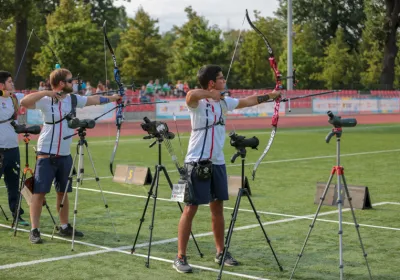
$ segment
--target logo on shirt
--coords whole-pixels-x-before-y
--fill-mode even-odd
[[[2,107],[3,109],[7,108],[7,104],[4,102],[2,102]]]

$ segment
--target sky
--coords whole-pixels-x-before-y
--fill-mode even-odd
[[[233,29],[249,28],[246,22],[242,25],[245,14],[245,10],[248,9],[252,19],[252,10],[257,10],[261,12],[261,16],[275,17],[273,13],[278,9],[278,0],[191,0],[133,0],[129,3],[125,1],[118,0],[114,2],[116,6],[125,6],[128,17],[133,17],[140,6],[153,18],[159,20],[159,28],[161,33],[171,30],[174,24],[179,26],[186,22],[186,15],[184,8],[191,5],[194,11],[208,20],[210,25],[218,25],[222,30]]]

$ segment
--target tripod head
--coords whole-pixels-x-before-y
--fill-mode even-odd
[[[84,139],[86,135],[86,127],[80,127],[75,131],[77,132],[73,134],[62,138],[65,140],[66,140],[73,137],[74,136],[78,134],[81,139]]]
[[[341,116],[336,116],[330,111],[328,111],[327,114],[329,118],[328,122],[334,126],[334,127],[331,131],[325,138],[326,143],[329,143],[331,138],[335,135],[338,139],[341,137],[342,133],[342,127],[353,127],[357,125],[357,121],[355,118],[341,119]]]
[[[234,132],[230,132],[229,137],[231,138],[230,141],[231,146],[235,147],[237,149],[237,153],[233,155],[231,159],[231,163],[235,163],[234,162],[239,155],[240,155],[243,160],[246,156],[246,147],[250,147],[253,149],[257,149],[257,148],[259,144],[259,140],[257,137],[253,136],[253,137],[249,139],[244,139],[247,137],[238,135]]]
[[[168,126],[165,122],[157,121],[150,121],[150,119],[146,117],[143,118],[144,122],[144,123],[141,124],[142,129],[147,132],[148,132],[148,136],[143,137],[143,139],[147,139],[158,138],[148,147],[153,147],[157,141],[160,143],[165,139],[174,139],[175,136],[174,133],[170,132]]]

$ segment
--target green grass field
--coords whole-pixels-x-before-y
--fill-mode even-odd
[[[88,135],[89,145],[105,196],[115,223],[120,242],[116,238],[86,154],[85,157],[85,181],[79,190],[77,228],[85,233],[85,238],[76,239],[75,249],[72,253],[70,240],[59,238],[51,240],[52,224],[48,212],[43,208],[41,231],[45,243],[41,245],[30,245],[26,226],[14,238],[9,223],[0,214],[0,279],[216,279],[219,267],[214,261],[215,248],[211,231],[210,214],[207,205],[200,208],[194,222],[193,230],[204,258],[200,257],[193,242],[189,241],[188,255],[190,264],[196,267],[192,275],[179,275],[171,266],[177,250],[176,237],[180,211],[176,203],[169,201],[170,190],[163,174],[161,175],[151,250],[150,268],[145,267],[150,232],[149,228],[153,204],[151,200],[138,240],[136,254],[131,255],[130,250],[137,231],[148,193],[149,185],[143,186],[117,184],[113,182],[108,169],[109,158],[114,144],[114,138],[91,138],[89,130]],[[260,140],[259,151],[247,149],[246,174],[249,178],[253,201],[284,270],[280,272],[247,199],[243,196],[229,251],[242,263],[240,267],[225,267],[222,279],[288,279],[308,231],[311,220],[317,209],[314,200],[317,182],[326,182],[336,161],[336,142],[334,137],[328,145],[324,140],[331,127],[315,128],[282,129],[278,131],[271,149],[258,170],[256,180],[251,182],[251,172],[253,165],[265,147],[271,131],[241,131],[237,133],[249,137],[256,135]],[[373,209],[355,211],[362,239],[367,252],[373,278],[381,280],[400,279],[400,191],[400,125],[361,126],[345,129],[341,141],[341,163],[345,168],[347,184],[369,186]],[[339,279],[339,257],[338,216],[336,207],[323,206],[293,279]],[[343,250],[345,279],[368,279],[368,274],[350,211],[345,210],[343,214]],[[150,167],[154,175],[154,166],[157,162],[157,147],[147,148],[150,142],[137,137],[121,137],[115,164],[131,164]],[[240,175],[240,158],[232,165],[229,160],[236,150],[228,144],[228,136],[225,151],[229,175]],[[163,162],[174,182],[178,180],[177,171],[163,145]],[[226,228],[228,228],[235,200],[233,196],[225,205]],[[6,189],[2,180],[0,191],[0,202],[9,217]],[[54,188],[47,198],[51,211],[56,214]],[[187,146],[188,133],[181,135],[184,152]],[[176,138],[173,143],[177,155],[181,156],[179,142]],[[70,216],[72,221],[75,189],[70,198],[71,203]],[[23,206],[28,213],[28,208],[24,200]],[[70,150],[75,153],[75,143]],[[30,163],[34,163],[33,154]]]

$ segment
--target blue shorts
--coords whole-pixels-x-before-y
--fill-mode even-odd
[[[68,184],[67,192],[72,192],[72,188],[71,183],[73,182],[68,182],[69,173],[70,173],[72,165],[72,159],[71,155],[66,156],[62,156],[50,158],[39,158],[36,163],[34,182],[33,193],[49,193],[54,180],[55,187],[57,192],[64,192]]]
[[[211,178],[206,180],[202,179],[199,179],[194,171],[191,172],[191,180],[193,189],[194,197],[194,201],[188,204],[191,205],[195,205],[208,204],[213,201],[217,200],[221,200],[221,201],[229,199],[227,177],[226,168],[225,164],[223,165],[216,165],[212,164],[212,173]],[[188,163],[184,165],[189,165]]]

